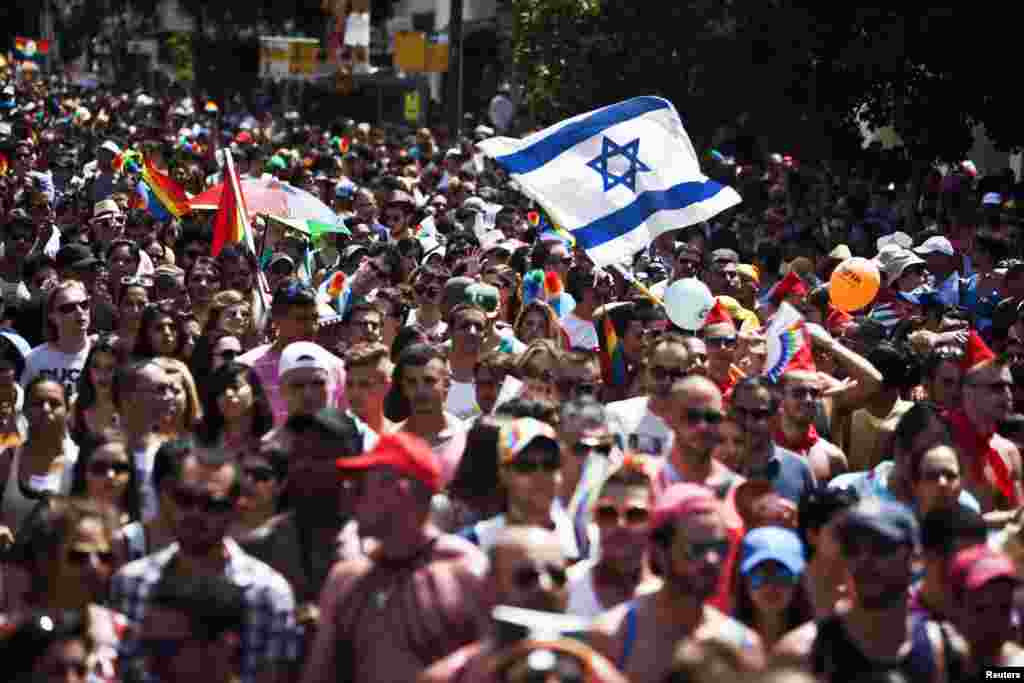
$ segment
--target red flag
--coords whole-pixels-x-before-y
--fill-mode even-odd
[[[224,149],[225,163],[223,173],[224,181],[220,201],[213,225],[213,239],[211,255],[216,257],[225,244],[245,242],[255,254],[255,248],[239,179],[229,150]]]

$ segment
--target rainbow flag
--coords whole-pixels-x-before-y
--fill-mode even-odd
[[[605,382],[612,386],[623,386],[626,382],[626,365],[623,347],[610,313],[606,313],[603,322],[599,338],[600,346],[600,357],[602,372]]]
[[[177,218],[189,214],[192,210],[184,190],[173,180],[167,175],[162,173],[154,166],[150,160],[146,159],[143,164],[142,178],[152,195],[167,212]]]
[[[143,181],[139,181],[136,187],[135,196],[131,198],[130,204],[132,208],[138,208],[146,211],[159,221],[165,221],[169,220],[173,217],[161,203],[153,193],[150,187]]]
[[[45,40],[39,40],[18,36],[14,40],[14,57],[18,60],[38,60],[47,55],[49,51],[49,41]]]
[[[224,186],[213,224],[213,240],[210,254],[216,257],[226,243],[245,243],[255,255],[256,250],[248,215],[238,176],[230,151],[225,150]]]

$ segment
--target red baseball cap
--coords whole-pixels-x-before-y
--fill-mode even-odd
[[[1004,553],[992,549],[982,544],[963,549],[954,557],[949,574],[949,583],[954,593],[961,595],[966,592],[976,590],[994,580],[1007,579],[1017,583],[1021,582],[1014,562]]]
[[[417,436],[404,432],[396,432],[380,436],[374,448],[364,455],[353,457],[341,457],[336,460],[337,468],[344,471],[358,471],[377,467],[388,466],[400,473],[420,481],[436,494],[442,487],[442,470],[440,462],[428,444]]]
[[[693,515],[721,510],[721,506],[711,489],[701,485],[692,483],[677,483],[668,487],[657,499],[650,527],[653,531]]]

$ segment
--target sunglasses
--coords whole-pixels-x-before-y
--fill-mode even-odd
[[[364,263],[366,263],[367,267],[371,269],[376,277],[379,279],[387,279],[390,277],[390,273],[379,266],[374,260],[368,260]]]
[[[556,472],[561,467],[561,459],[557,453],[553,453],[540,460],[522,459],[516,459],[510,462],[506,463],[506,467],[518,474],[528,475],[542,471],[548,473]]]
[[[704,340],[706,346],[710,348],[734,348],[737,344],[737,337],[706,337]]]
[[[573,262],[573,258],[570,256],[559,258],[551,258],[547,260],[546,264],[549,266],[571,266]]]
[[[221,359],[227,362],[231,362],[241,355],[241,352],[236,350],[228,349],[217,352],[213,354],[215,358]]]
[[[686,422],[690,424],[696,424],[701,422],[705,422],[709,425],[715,426],[719,424],[723,421],[724,417],[723,413],[713,410],[704,410],[692,408],[687,410],[684,414]]]
[[[104,564],[111,564],[113,561],[113,553],[110,551],[88,551],[71,549],[68,553],[68,563],[80,566],[88,564],[91,560],[95,559]]]
[[[817,400],[822,396],[822,392],[819,388],[813,387],[790,387],[785,391],[791,398],[799,400],[805,398],[809,398],[813,400]]]
[[[88,472],[92,475],[100,477],[104,477],[112,473],[116,476],[125,476],[130,475],[133,466],[127,462],[94,460],[89,463]]]
[[[784,567],[778,567],[769,572],[763,565],[754,569],[748,576],[748,580],[750,584],[750,588],[753,592],[765,585],[795,585],[799,577]]]
[[[513,573],[513,580],[516,586],[521,590],[529,590],[534,588],[540,584],[542,575],[546,575],[555,586],[562,587],[566,585],[567,581],[567,573],[564,568],[553,565],[549,565],[541,570],[532,566],[525,566],[517,568]]]
[[[650,512],[648,508],[640,506],[630,506],[623,508],[610,504],[603,504],[595,507],[593,514],[594,521],[600,526],[616,526],[620,524],[627,526],[646,526],[650,518]]]
[[[556,382],[556,387],[561,394],[569,396],[585,396],[583,395],[596,396],[599,392],[599,387],[597,383],[581,382],[571,379],[561,379]]]
[[[174,492],[173,499],[178,506],[183,509],[197,509],[209,514],[224,514],[234,509],[236,501],[234,497],[226,497],[216,498],[186,490],[180,489]]]
[[[694,561],[702,560],[708,557],[709,554],[714,553],[720,561],[727,556],[730,549],[730,543],[726,540],[720,541],[712,541],[697,543],[691,543],[687,545],[684,555],[687,560]]]
[[[605,441],[594,439],[586,439],[576,442],[573,446],[573,452],[576,457],[585,457],[591,453],[596,453],[604,457],[609,457],[613,448],[613,444],[610,440]]]
[[[84,312],[90,310],[91,300],[87,298],[76,302],[68,302],[61,304],[56,307],[59,313],[67,315],[77,311],[82,311]]]
[[[275,472],[271,467],[263,466],[251,466],[243,468],[243,473],[252,480],[257,483],[265,483],[275,479]]]

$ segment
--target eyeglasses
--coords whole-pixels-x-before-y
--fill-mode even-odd
[[[563,587],[567,582],[568,577],[565,569],[556,565],[548,565],[540,569],[532,566],[524,566],[515,569],[513,573],[513,580],[516,586],[521,590],[528,590],[533,588],[540,584],[542,576],[547,576],[556,587]]]
[[[734,337],[708,337],[704,338],[705,345],[710,348],[734,348],[737,344],[737,338],[733,336]]]
[[[573,444],[573,451],[574,455],[581,458],[586,456],[591,453],[596,453],[604,457],[609,457],[614,444],[611,440],[589,439],[583,439]]]
[[[616,526],[622,524],[626,526],[646,526],[650,518],[650,512],[647,507],[639,506],[630,506],[622,508],[611,504],[603,504],[595,507],[593,515],[594,521],[600,526]]]
[[[94,460],[89,463],[88,472],[92,475],[100,477],[104,477],[112,473],[116,476],[126,476],[131,473],[132,467],[131,463],[123,462]]]
[[[68,553],[67,557],[70,564],[81,566],[85,565],[94,559],[104,564],[111,564],[113,561],[113,554],[110,550],[104,551],[90,551],[71,549]]]
[[[689,543],[683,553],[686,559],[692,561],[703,560],[713,553],[718,560],[722,560],[728,555],[730,548],[730,543],[725,539],[720,541],[713,541],[693,543]]]
[[[766,420],[774,416],[776,411],[772,408],[754,409],[748,409],[739,405],[734,402],[732,408],[734,414],[737,418],[744,419],[752,419],[758,421]]]
[[[798,581],[799,577],[795,574],[785,567],[779,567],[769,570],[765,564],[755,567],[748,576],[751,591],[755,591],[765,585],[795,585]]]
[[[552,267],[565,266],[571,266],[573,263],[573,256],[566,256],[564,257],[552,257],[547,260],[545,264]]]
[[[179,489],[173,493],[173,498],[178,507],[185,509],[197,509],[209,514],[224,514],[234,509],[236,501],[234,497],[225,497],[217,498],[187,490]]]
[[[533,474],[542,471],[548,473],[556,472],[561,467],[561,460],[558,454],[553,453],[540,460],[534,460],[523,458],[518,458],[504,465],[518,474],[527,475]]]
[[[266,466],[251,466],[243,468],[243,474],[257,483],[265,483],[276,478],[274,470],[270,467]]]
[[[66,315],[79,311],[85,312],[90,310],[91,300],[87,298],[79,301],[72,302],[68,302],[61,304],[56,307],[59,313]]]
[[[653,380],[657,382],[669,381],[674,383],[682,380],[686,378],[687,374],[686,370],[674,367],[654,366],[649,366],[649,372]]]
[[[684,417],[687,423],[691,424],[696,424],[701,422],[705,422],[709,425],[714,426],[719,424],[723,421],[724,417],[723,413],[711,409],[704,410],[692,408],[684,412]]]

